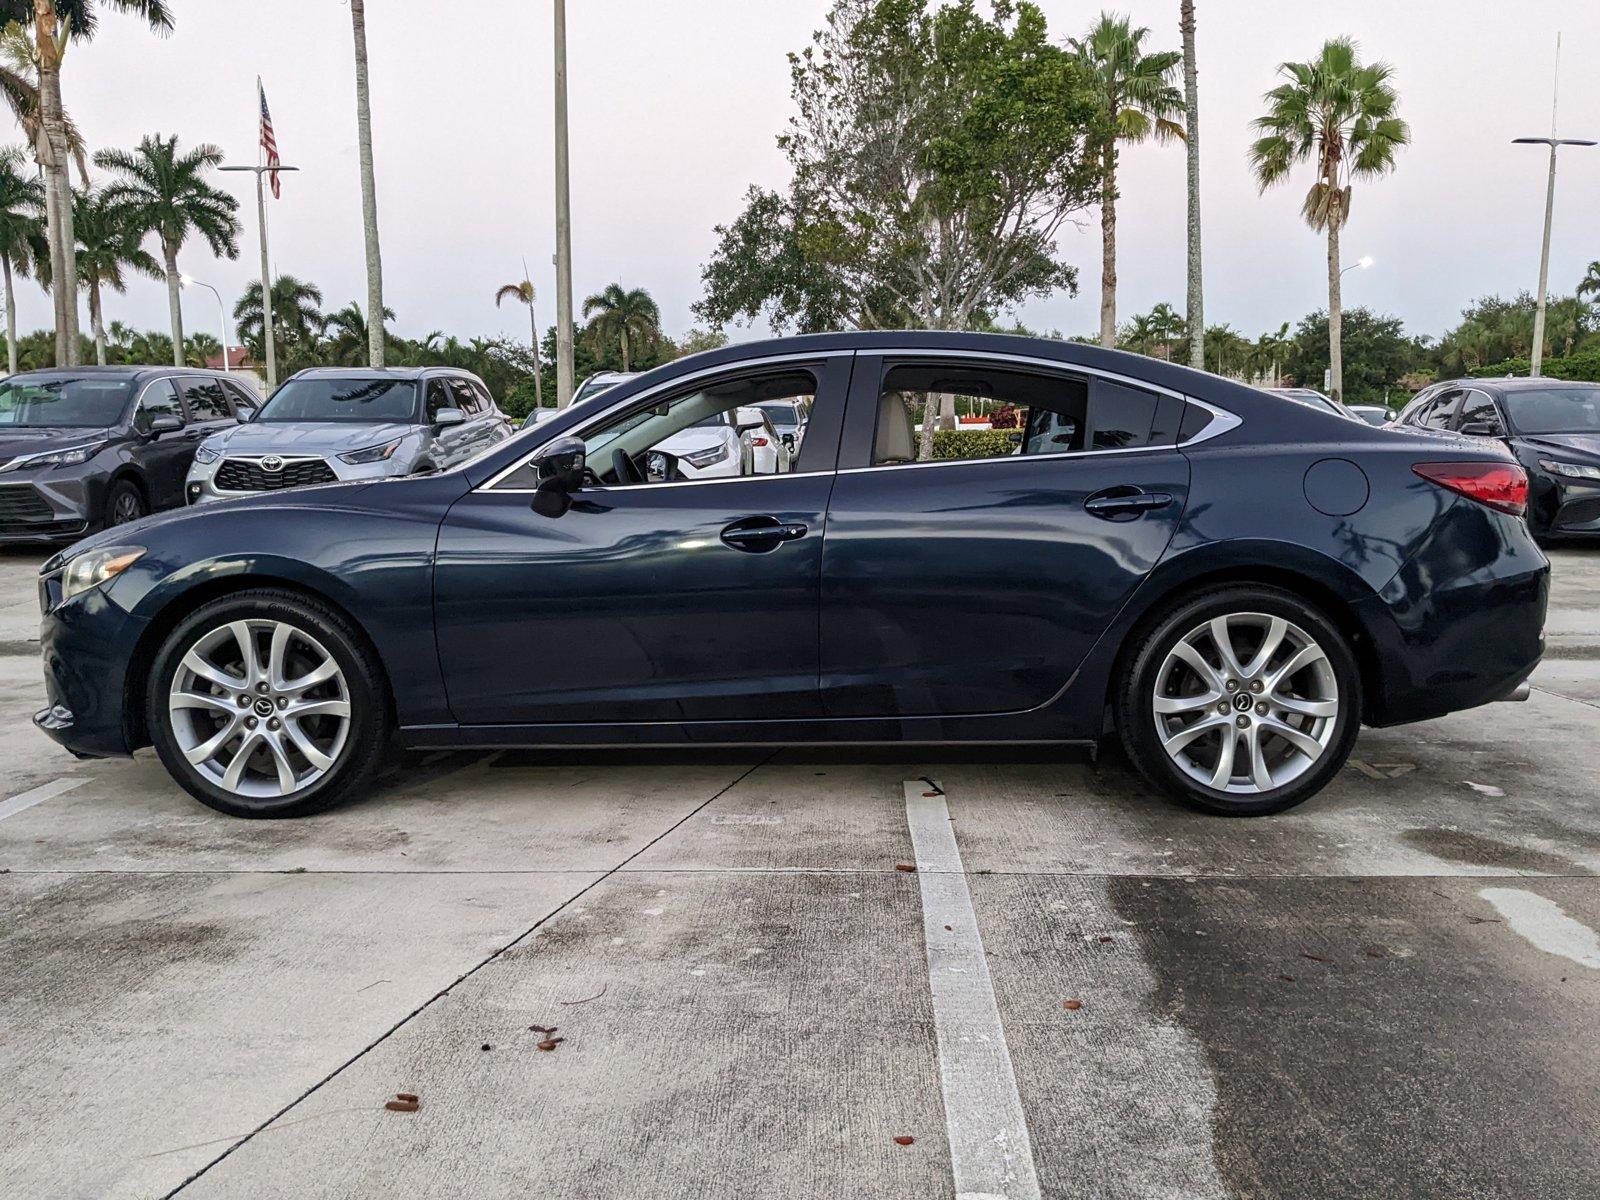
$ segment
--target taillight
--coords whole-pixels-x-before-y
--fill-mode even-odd
[[[769,444],[767,438],[758,436],[751,439],[752,446],[756,448],[764,448]]]
[[[1509,463],[1475,461],[1471,462],[1438,462],[1413,464],[1413,470],[1422,478],[1495,509],[1517,516],[1525,515],[1528,498],[1528,476],[1521,466]]]

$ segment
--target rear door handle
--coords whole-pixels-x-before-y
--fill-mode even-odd
[[[1174,502],[1171,494],[1158,492],[1146,493],[1130,487],[1118,487],[1095,494],[1085,501],[1084,509],[1092,515],[1106,519],[1130,519],[1144,512],[1163,508]]]
[[[808,525],[796,522],[782,522],[771,516],[761,516],[741,519],[725,527],[720,534],[721,540],[730,547],[748,552],[767,552],[786,542],[804,537],[808,532]]]

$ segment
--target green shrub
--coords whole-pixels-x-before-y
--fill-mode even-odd
[[[1021,435],[1015,431],[999,430],[957,429],[934,431],[933,458],[938,459],[957,459],[995,457],[1014,454]]]
[[[1555,379],[1575,381],[1600,382],[1600,349],[1588,349],[1568,356],[1545,358],[1541,366],[1542,375]],[[1526,376],[1531,372],[1531,361],[1523,357],[1503,361],[1474,370],[1470,373],[1472,377],[1483,378],[1501,377],[1509,375]]]

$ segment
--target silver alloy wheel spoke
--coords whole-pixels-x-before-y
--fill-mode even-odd
[[[246,618],[219,625],[199,636],[181,658],[170,685],[167,718],[180,751],[197,772],[214,786],[248,799],[283,799],[307,789],[337,766],[351,733],[352,707],[350,690],[337,660],[316,637],[291,623],[274,619]]]
[[[1286,786],[1319,762],[1333,740],[1341,710],[1337,679],[1327,653],[1307,630],[1278,615],[1237,611],[1214,617],[1195,627],[1171,647],[1155,676],[1152,712],[1162,749],[1184,774],[1207,788],[1242,795],[1262,794]]]

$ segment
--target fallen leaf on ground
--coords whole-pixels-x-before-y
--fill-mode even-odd
[[[946,924],[943,928],[947,931],[953,931],[953,926]]]
[[[906,872],[908,873],[917,871],[917,866],[913,863],[897,863],[895,869],[900,872]]]
[[[397,1098],[386,1102],[385,1107],[388,1111],[409,1113],[418,1111],[420,1104],[415,1100],[402,1100]]]
[[[1300,957],[1316,962],[1326,964],[1332,964],[1336,960],[1306,952],[1300,952]]]
[[[537,1048],[542,1051],[552,1051],[556,1049],[557,1045],[566,1040],[563,1038],[548,1038],[537,1043]]]
[[[1082,1008],[1082,1001],[1075,999],[1068,999],[1063,1001],[1063,1008],[1068,1011],[1076,1011]]]
[[[1278,977],[1281,981],[1288,982],[1295,982],[1295,977],[1283,974]]]
[[[417,1094],[406,1092],[400,1092],[395,1094],[395,1099],[405,1102],[416,1102],[420,1099]]]
[[[1368,957],[1373,958],[1383,958],[1383,953],[1380,949],[1369,949],[1365,952]]]
[[[545,1034],[552,1034],[556,1032],[558,1027],[547,1027],[537,1024],[533,1024],[528,1027],[530,1031]]]
[[[893,1141],[900,1146],[909,1146],[914,1144],[914,1137],[906,1135],[901,1135],[893,1138]]]
[[[1100,943],[1109,943],[1113,941],[1113,937],[1109,936],[1102,936],[1098,939]]]
[[[486,1043],[481,1046],[481,1051],[487,1052],[491,1050],[492,1046]]]

